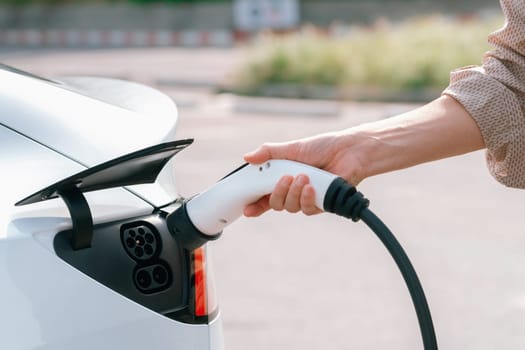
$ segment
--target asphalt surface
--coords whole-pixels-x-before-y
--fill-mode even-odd
[[[354,223],[328,214],[306,217],[299,214],[269,213],[257,219],[242,218],[225,230],[223,238],[212,244],[215,276],[223,320],[226,348],[230,350],[259,349],[384,349],[401,350],[422,348],[415,315],[407,290],[393,262],[379,242],[362,223]],[[525,344],[525,194],[520,190],[507,189],[495,182],[485,168],[483,152],[471,154],[366,179],[359,188],[371,201],[371,207],[391,228],[405,248],[419,274],[431,308],[441,349],[523,349]],[[321,104],[323,113],[311,114],[312,106],[298,101],[274,100],[247,100],[225,95],[214,95],[209,86],[228,77],[245,55],[244,50],[188,49],[154,50],[0,52],[0,61],[44,75],[87,74],[114,76],[155,84],[178,101],[180,117],[178,132],[179,138],[194,137],[195,144],[177,156],[178,187],[182,195],[189,196],[208,186],[241,163],[243,154],[266,141],[281,141],[385,118],[415,107],[410,105],[339,103]]]

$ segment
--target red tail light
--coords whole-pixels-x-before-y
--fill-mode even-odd
[[[193,271],[194,293],[194,309],[195,317],[208,317],[213,315],[217,309],[214,282],[212,276],[212,272],[209,265],[209,259],[207,259],[207,250],[206,245],[193,251]]]
[[[206,257],[204,248],[200,247],[194,251],[193,257],[194,269],[194,279],[195,301],[195,316],[199,317],[208,315],[207,294],[206,271]]]

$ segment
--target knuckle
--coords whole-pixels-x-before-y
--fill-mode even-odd
[[[278,182],[274,190],[274,194],[284,197],[289,192],[291,185],[291,179],[290,179],[286,177],[282,177]]]
[[[269,151],[271,147],[269,143],[266,143],[262,144],[259,148],[260,151],[267,152]]]
[[[293,183],[290,188],[291,193],[293,191],[294,194],[301,195],[304,187],[304,181],[302,178],[298,177],[296,178],[295,178]]]

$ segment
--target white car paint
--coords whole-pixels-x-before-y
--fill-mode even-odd
[[[173,140],[178,116],[175,104],[165,95],[151,88],[141,85],[112,79],[94,78],[70,78],[56,83],[0,69],[0,108],[1,115],[0,123],[60,153],[86,167],[90,167],[128,153],[166,141]],[[135,186],[131,188],[142,197],[157,206],[162,206],[177,197],[171,163],[164,168],[156,184]]]
[[[89,97],[57,87],[50,83],[4,70],[0,68],[0,160],[2,164],[0,175],[0,311],[0,349],[51,349],[55,350],[78,349],[172,349],[219,350],[223,348],[221,320],[219,315],[208,324],[193,325],[175,321],[146,308],[126,298],[79,271],[58,257],[53,248],[53,238],[58,232],[71,227],[69,212],[61,198],[15,208],[15,202],[51,184],[104,161],[156,143],[172,139],[176,121],[176,110],[173,103],[165,103],[162,114],[145,115]],[[158,183],[140,188],[143,199],[123,188],[98,191],[86,194],[95,223],[99,223],[151,213],[155,206],[175,198],[162,189],[168,185],[174,194],[175,185],[168,170],[164,187]]]

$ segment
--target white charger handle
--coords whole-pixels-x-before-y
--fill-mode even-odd
[[[220,232],[227,226],[242,215],[245,206],[272,192],[277,183],[282,176],[289,175],[296,176],[302,174],[309,176],[310,183],[315,189],[316,197],[315,202],[317,207],[323,209],[324,198],[328,188],[337,176],[323,170],[298,162],[287,160],[271,160],[258,165],[247,164],[224,178],[203,192],[190,199],[186,204],[188,217],[196,228],[205,235],[213,236]]]

